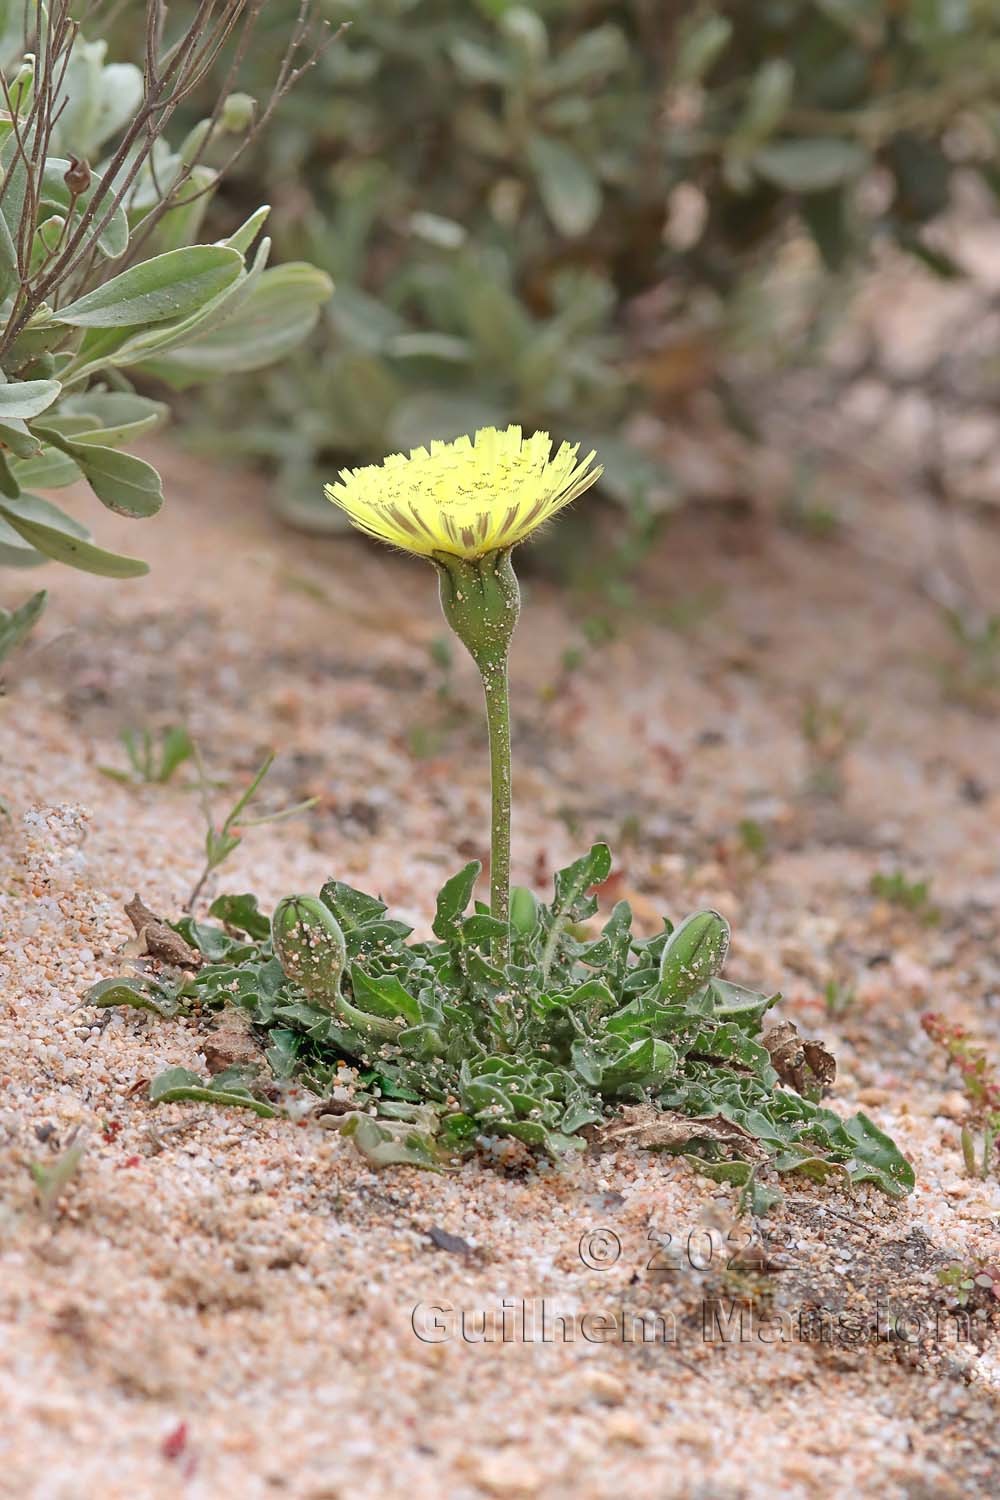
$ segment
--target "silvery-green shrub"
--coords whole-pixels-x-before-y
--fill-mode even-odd
[[[51,560],[115,579],[147,573],[146,562],[106,550],[90,538],[89,518],[76,505],[58,506],[48,493],[84,481],[100,505],[137,520],[155,514],[164,499],[159,475],[149,463],[124,450],[166,418],[167,406],[145,393],[151,382],[212,383],[276,362],[307,337],[331,288],[327,274],[303,262],[269,267],[270,240],[262,236],[269,209],[260,207],[226,238],[204,243],[204,218],[226,157],[238,152],[254,125],[252,101],[232,91],[218,97],[206,118],[190,125],[173,120],[228,46],[251,37],[263,0],[202,5],[197,24],[171,38],[162,32],[166,9],[155,0],[144,6],[146,35],[139,63],[109,61],[107,42],[92,32],[101,22],[101,6],[89,8],[85,35],[65,0],[43,5],[0,0],[0,64],[4,110],[0,111],[0,566],[27,570]],[[1,617],[0,654],[21,639],[45,602],[42,593]],[[295,79],[294,59],[286,52],[275,81],[278,95]]]

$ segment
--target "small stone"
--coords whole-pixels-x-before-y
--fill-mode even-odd
[[[702,1425],[690,1421],[675,1425],[672,1436],[677,1445],[690,1448],[699,1453],[710,1454],[715,1450],[715,1434]]]
[[[970,1109],[969,1100],[960,1092],[956,1090],[945,1094],[937,1108],[937,1113],[946,1118],[957,1121],[962,1121],[968,1116]]]
[[[602,1404],[608,1406],[620,1406],[624,1401],[626,1392],[623,1383],[615,1376],[604,1370],[596,1369],[585,1372],[582,1383],[588,1393]]]
[[[485,1456],[479,1463],[476,1476],[480,1486],[490,1494],[506,1497],[532,1496],[540,1490],[542,1481],[538,1471],[513,1454],[500,1453]]]
[[[260,1063],[261,1049],[252,1030],[248,1015],[228,1008],[216,1028],[205,1038],[203,1049],[207,1070],[213,1076],[235,1066],[248,1066]]]
[[[861,1104],[873,1106],[878,1106],[889,1104],[893,1101],[893,1095],[891,1091],[880,1087],[870,1086],[858,1090],[856,1097]]]
[[[622,1410],[611,1413],[606,1421],[605,1432],[607,1440],[634,1447],[644,1447],[647,1441],[645,1429],[637,1416],[631,1412]]]

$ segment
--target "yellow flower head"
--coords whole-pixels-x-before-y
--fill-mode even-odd
[[[406,550],[429,558],[438,552],[470,560],[514,546],[599,479],[603,469],[592,466],[594,452],[578,463],[578,445],[563,444],[553,457],[550,435],[539,432],[525,439],[519,426],[504,429],[486,428],[451,442],[439,442],[386,458],[382,464],[342,471],[339,482],[325,487],[326,497],[343,509],[359,529]]]

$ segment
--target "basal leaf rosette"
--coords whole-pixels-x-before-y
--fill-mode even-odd
[[[519,425],[504,429],[486,428],[451,442],[438,442],[386,458],[381,464],[342,471],[338,482],[325,487],[327,498],[344,510],[356,527],[384,542],[434,561],[437,554],[472,560],[516,546],[592,485],[603,473],[592,452],[580,461],[578,445],[563,443],[553,455],[550,435],[542,431],[525,438]]]
[[[897,1200],[914,1189],[913,1168],[893,1141],[866,1115],[845,1116],[822,1103],[833,1076],[810,1061],[820,1044],[801,1040],[788,1022],[764,1025],[779,995],[747,989],[721,977],[730,939],[729,922],[715,910],[700,910],[646,938],[635,934],[629,903],[619,900],[598,928],[590,925],[612,862],[608,846],[600,844],[556,875],[551,899],[515,887],[509,963],[500,966],[493,951],[498,925],[473,899],[481,864],[472,860],[445,883],[438,896],[431,939],[413,941],[412,927],[389,916],[385,903],[334,878],[315,895],[290,896],[279,902],[269,924],[253,895],[220,896],[207,914],[222,926],[184,916],[174,928],[204,959],[199,967],[112,977],[88,993],[94,1005],[133,1005],[167,1019],[237,1008],[268,1043],[259,1060],[206,1081],[184,1069],[170,1068],[150,1085],[152,1103],[186,1100],[302,1117],[303,1108],[350,1138],[370,1163],[446,1168],[476,1150],[487,1160],[509,1161],[512,1142],[555,1159],[584,1147],[583,1131],[598,1127],[602,1139],[681,1154],[711,1180],[742,1189],[749,1203],[774,1202],[775,1179],[789,1173],[841,1185],[870,1183]],[[786,1047],[804,1058],[791,1066]]]

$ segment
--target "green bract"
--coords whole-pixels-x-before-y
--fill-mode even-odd
[[[106,63],[106,42],[83,40],[64,6],[0,5],[0,64],[9,83],[8,111],[0,120],[0,565],[27,569],[51,560],[106,577],[133,578],[149,571],[145,561],[108,552],[91,542],[88,526],[39,493],[83,481],[105,508],[139,519],[155,515],[163,500],[160,477],[150,463],[119,450],[166,419],[167,407],[132,388],[132,376],[157,376],[182,386],[260,367],[280,357],[309,332],[332,287],[325,273],[303,264],[266,269],[271,242],[258,239],[269,210],[262,208],[225,241],[193,244],[221,173],[203,159],[218,138],[250,124],[245,108],[222,109],[195,127],[174,150],[163,136],[172,112],[202,77],[194,59],[248,17],[253,6],[238,2],[201,7],[194,52],[178,42],[180,58],[146,57],[146,67]],[[0,655],[40,612],[37,593],[0,632]],[[167,78],[172,108],[164,107]]]
[[[590,889],[610,871],[610,851],[600,844],[556,877],[554,899],[547,905],[522,889],[513,893],[511,923],[498,923],[472,895],[480,865],[466,865],[440,892],[431,942],[411,942],[411,928],[387,917],[385,904],[336,880],[326,884],[319,898],[293,897],[280,903],[272,919],[273,943],[253,897],[222,897],[211,910],[225,925],[182,920],[176,928],[207,960],[195,978],[107,980],[89,993],[94,1004],[131,1004],[172,1016],[183,1010],[237,1006],[259,1029],[271,1074],[327,1098],[345,1059],[360,1068],[366,1083],[347,1131],[373,1161],[437,1166],[484,1143],[510,1137],[553,1156],[583,1145],[581,1131],[605,1122],[617,1105],[651,1103],[687,1120],[665,1148],[683,1152],[720,1180],[745,1184],[762,1162],[784,1172],[871,1182],[896,1198],[913,1188],[913,1170],[898,1150],[864,1115],[842,1118],[781,1084],[761,1038],[764,1015],[778,998],[745,990],[719,977],[729,928],[715,912],[699,913],[647,940],[634,937],[628,903],[618,902],[598,934],[588,937],[581,927],[598,909]],[[208,1099],[253,1108],[274,1091],[259,1079],[229,1077],[207,1089],[196,1076],[173,1069],[154,1083],[151,1097]],[[511,959],[500,967],[490,955],[508,939]],[[719,1118],[731,1126],[720,1146]]]

